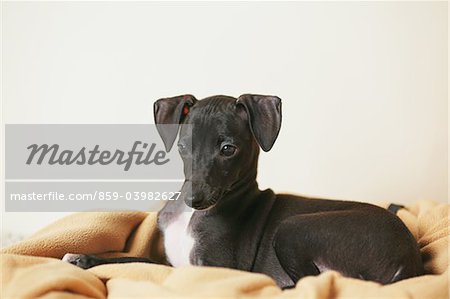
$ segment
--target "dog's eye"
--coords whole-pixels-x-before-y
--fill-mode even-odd
[[[224,145],[221,149],[221,154],[228,157],[234,155],[234,154],[236,151],[236,147],[232,145],[226,144],[228,145]]]

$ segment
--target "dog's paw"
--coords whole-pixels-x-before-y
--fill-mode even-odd
[[[64,261],[74,265],[83,269],[87,269],[97,265],[99,264],[99,258],[96,257],[91,255],[66,253],[61,260]]]

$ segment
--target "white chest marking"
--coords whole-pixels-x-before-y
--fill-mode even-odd
[[[164,232],[164,242],[165,252],[169,262],[175,267],[191,265],[190,258],[190,254],[194,245],[194,240],[188,231],[187,231],[189,223],[193,213],[193,212],[183,212],[171,223],[167,227]]]

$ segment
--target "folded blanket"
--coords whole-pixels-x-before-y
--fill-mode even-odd
[[[276,285],[274,281],[265,275],[215,267],[189,267],[173,268],[166,265],[138,263],[101,265],[88,270],[84,270],[59,260],[66,252],[75,253],[94,254],[105,257],[126,256],[149,257],[164,264],[164,255],[160,236],[156,224],[156,213],[129,212],[81,213],[71,215],[56,222],[39,231],[28,239],[2,250],[1,261],[2,298],[75,298],[160,297],[229,297],[276,298],[293,297],[313,299],[318,298],[378,298],[382,297],[399,298],[448,298],[448,270],[449,212],[450,206],[429,201],[421,201],[398,212],[399,217],[404,221],[418,241],[424,262],[427,275],[405,280],[389,285],[383,286],[376,283],[347,278],[331,270],[314,277],[306,277],[300,280],[294,289],[282,291]]]

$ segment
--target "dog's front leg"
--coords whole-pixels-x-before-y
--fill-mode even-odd
[[[83,269],[88,269],[92,267],[104,264],[125,263],[131,263],[135,262],[146,263],[156,263],[147,258],[133,257],[129,257],[107,258],[100,258],[93,255],[78,254],[66,253],[62,259],[62,260],[77,266]]]

